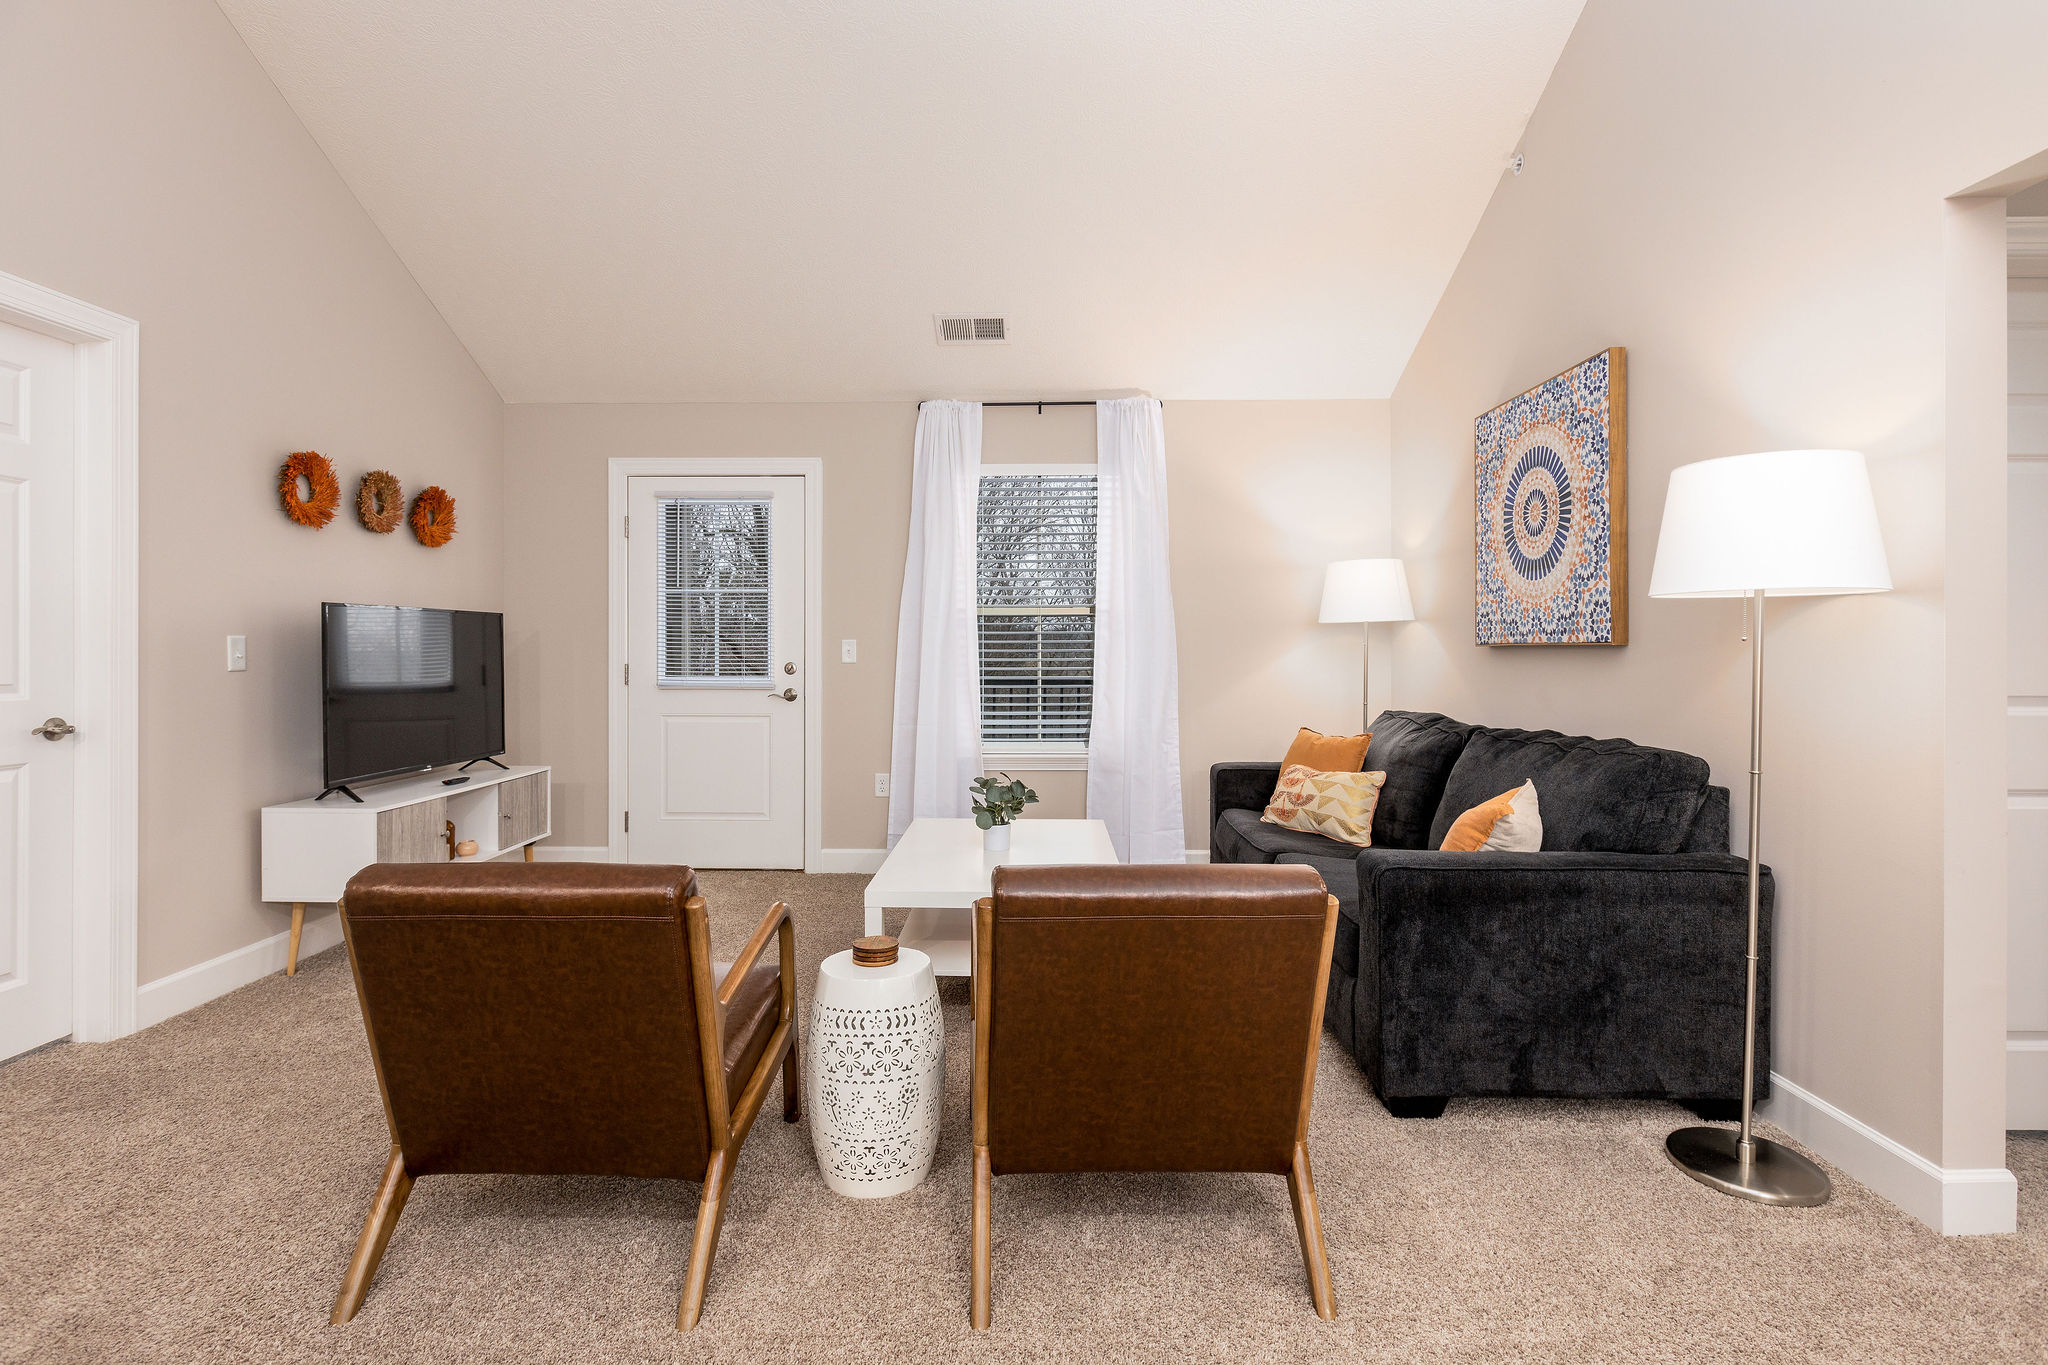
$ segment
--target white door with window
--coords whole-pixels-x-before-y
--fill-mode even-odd
[[[2008,1128],[2048,1129],[2048,529],[2048,365],[2048,254],[2014,259],[2009,302],[2008,844]]]
[[[77,360],[72,344],[0,323],[0,1059],[15,1055],[72,1033],[72,886],[74,737],[65,718],[75,716],[73,538]]]
[[[636,476],[627,479],[627,610],[628,803],[622,832],[629,860],[721,868],[800,868],[804,865],[806,632],[805,609],[805,481],[802,477]]]

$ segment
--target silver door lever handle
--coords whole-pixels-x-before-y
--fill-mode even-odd
[[[797,699],[798,694],[795,688],[788,688],[781,692],[772,694],[774,696],[785,701],[793,701]]]
[[[30,733],[53,742],[75,733],[77,728],[60,717],[51,717],[41,725],[32,729]]]

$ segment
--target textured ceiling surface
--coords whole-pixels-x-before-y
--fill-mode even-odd
[[[221,6],[430,297],[509,402],[853,399],[1032,396],[1138,389],[1180,398],[1379,398],[1390,393],[1540,94],[1584,0],[1184,0],[694,4],[662,0],[220,0]],[[1014,340],[983,349],[935,345],[935,312],[1005,313]]]

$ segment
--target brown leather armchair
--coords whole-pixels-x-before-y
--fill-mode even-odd
[[[991,1317],[991,1212],[993,1175],[1032,1172],[1173,1171],[1261,1172],[1287,1175],[1312,1300],[1320,1318],[1334,1319],[1336,1311],[1305,1142],[1338,908],[1315,870],[1301,865],[1228,866],[1000,867],[994,873],[991,896],[976,905],[971,1325],[986,1330]]]
[[[359,1309],[415,1179],[442,1173],[587,1174],[679,1178],[703,1182],[699,1212],[677,1326],[689,1331],[700,1316],[734,1162],[780,1066],[786,1122],[798,1119],[793,925],[785,904],[773,905],[736,961],[722,974],[711,961],[707,907],[689,867],[612,864],[375,864],[350,879],[341,916],[392,1141],[389,1160],[334,1306],[331,1322],[346,1323]],[[776,961],[759,962],[772,937],[780,943]]]

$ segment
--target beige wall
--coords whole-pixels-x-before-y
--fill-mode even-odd
[[[506,595],[511,746],[515,758],[556,766],[555,842],[600,846],[606,839],[606,460],[617,457],[814,456],[824,460],[825,653],[813,676],[824,689],[824,847],[873,849],[884,845],[887,800],[873,796],[873,773],[887,771],[897,615],[906,538],[915,408],[907,403],[731,405],[516,405],[506,409]],[[1220,759],[1278,757],[1296,725],[1352,729],[1359,703],[1357,630],[1313,624],[1325,561],[1383,550],[1388,411],[1384,402],[1170,402],[1165,404],[1176,605],[1180,635],[1182,738],[1189,847],[1206,848],[1207,765]],[[1095,449],[1092,408],[986,410],[983,459],[990,463],[1092,462]],[[1029,774],[1043,800],[1034,815],[1080,815],[1086,797],[1082,773]],[[838,641],[859,640],[859,663],[838,663]]]
[[[500,596],[499,400],[210,0],[16,0],[0,8],[0,51],[9,54],[0,103],[0,269],[137,319],[141,325],[141,854],[139,980],[146,982],[276,933],[288,909],[258,903],[258,808],[319,789],[318,602],[330,598],[495,608]],[[316,534],[287,522],[274,495],[275,470],[286,453],[310,447],[334,458],[348,494],[363,470],[388,466],[410,489],[437,481],[457,497],[462,531],[445,550],[425,551],[406,534],[374,537],[345,516]],[[224,637],[248,635],[248,672],[226,673]]]
[[[1947,761],[1951,612],[1997,590],[1956,538],[2003,527],[2003,507],[1946,468],[1944,198],[2048,145],[2035,56],[2048,40],[2048,9],[2018,5],[1943,10],[1935,43],[1923,25],[1874,21],[1846,0],[1789,10],[1759,0],[1713,5],[1592,0],[1526,133],[1526,174],[1504,178],[1394,396],[1395,551],[1408,559],[1420,621],[1399,632],[1394,676],[1400,702],[1478,721],[1617,735],[1700,753],[1738,794],[1746,764],[1747,682],[1738,603],[1647,599],[1666,481],[1676,464],[1749,450],[1843,444],[1867,451],[1897,590],[1882,597],[1774,601],[1769,632],[1765,856],[1779,874],[1773,1065],[1781,1074],[1945,1166],[2001,1166],[2002,1135],[1996,1122],[1944,1123],[1944,1084],[1964,1082],[1943,1044],[1987,1034],[1963,996],[2003,995],[2003,976],[1979,953],[1963,972],[1946,928],[1988,908],[1953,904],[1944,865],[1945,783],[2003,780]],[[1620,649],[1484,649],[1473,646],[1472,418],[1497,402],[1609,344],[1629,348],[1631,645]]]

